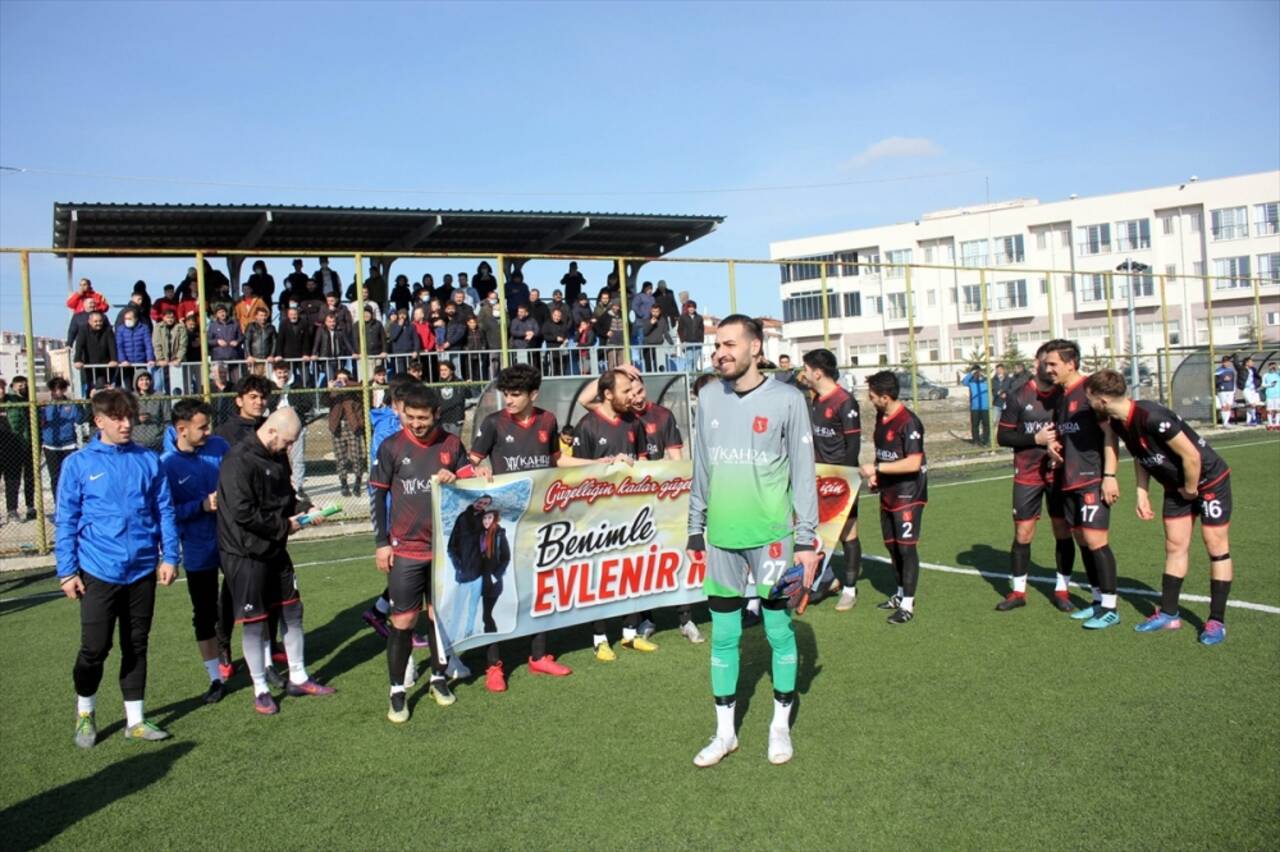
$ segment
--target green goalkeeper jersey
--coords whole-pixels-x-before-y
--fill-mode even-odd
[[[817,490],[810,420],[804,395],[795,388],[768,377],[761,385],[741,396],[724,380],[709,383],[699,394],[693,454],[693,479],[689,503],[688,534],[705,534],[706,541],[719,549],[742,550],[762,546],[794,535],[797,549],[814,547],[818,520]]]

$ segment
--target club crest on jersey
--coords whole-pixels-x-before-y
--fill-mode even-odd
[[[829,407],[825,409],[824,416],[829,419],[833,417],[833,413],[834,413],[832,408]]]
[[[766,417],[756,416],[753,421],[753,431],[757,433],[765,433],[768,427],[768,420]]]
[[[646,433],[651,435],[656,434],[657,430],[657,424],[653,423],[645,423],[645,429]]]
[[[1096,495],[1092,493],[1086,493],[1083,497],[1084,503],[1087,505],[1094,505],[1096,502]]]
[[[1074,413],[1078,406],[1078,402],[1074,400],[1068,402],[1068,413]]]
[[[771,559],[777,559],[781,557],[783,548],[781,542],[772,542],[769,547],[769,555]]]
[[[452,460],[452,454],[446,451],[441,451],[439,454],[439,461],[442,466],[446,466],[450,464]]]
[[[1202,499],[1206,501],[1213,501],[1215,498],[1215,493],[1211,492],[1203,494]]]
[[[886,441],[890,441],[894,440],[895,432],[891,429],[886,432]]]
[[[910,522],[913,517],[912,511],[908,510],[902,513],[902,517],[904,521]]]
[[[538,440],[543,443],[547,442],[549,438],[549,434],[548,430],[539,430],[537,434],[538,434]]]

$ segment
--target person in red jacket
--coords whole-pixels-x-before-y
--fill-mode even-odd
[[[91,281],[86,278],[81,278],[78,290],[69,297],[66,303],[67,307],[73,312],[68,328],[66,340],[68,347],[74,347],[78,338],[88,323],[88,316],[95,311],[105,315],[109,309],[109,303],[105,297],[93,289]]]

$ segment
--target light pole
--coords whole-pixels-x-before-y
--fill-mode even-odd
[[[1138,389],[1140,380],[1137,355],[1136,315],[1135,302],[1135,274],[1142,274],[1150,271],[1151,266],[1128,259],[1116,267],[1116,271],[1126,273],[1128,277],[1127,302],[1128,326],[1128,344],[1130,360],[1130,385],[1135,396],[1139,393]]]

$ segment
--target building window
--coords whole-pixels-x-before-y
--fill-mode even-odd
[[[1043,251],[1047,249],[1047,232],[1042,230],[1042,231],[1037,232],[1036,236],[1037,240],[1037,250]]]
[[[1262,280],[1262,284],[1273,284],[1280,283],[1280,252],[1257,255],[1258,275]]]
[[[1077,227],[1078,255],[1083,256],[1089,256],[1110,252],[1111,248],[1110,224],[1100,224]]]
[[[837,259],[835,254],[827,254],[799,260],[809,262],[795,262],[785,263],[780,266],[781,283],[785,284],[798,281],[818,280],[822,277],[820,261],[831,263]],[[831,266],[828,266],[828,275],[832,274]]]
[[[1280,325],[1280,312],[1266,312],[1265,317],[1265,324],[1268,326],[1275,326]]]
[[[797,293],[783,300],[784,322],[797,322],[822,319],[822,302],[820,290],[801,293]],[[828,317],[835,318],[840,316],[838,294],[828,293]]]
[[[1280,233],[1280,202],[1271,202],[1269,203],[1254,205],[1255,236],[1271,235]]]
[[[1018,234],[1009,236],[995,238],[995,265],[1007,265],[1025,261],[1023,235]]]
[[[1106,276],[1095,272],[1094,274],[1077,274],[1075,286],[1077,301],[1083,303],[1106,301],[1107,297],[1106,290]]]
[[[931,307],[936,306],[936,293],[933,289],[927,290],[927,305]]]
[[[1215,259],[1215,289],[1220,290],[1251,288],[1250,273],[1250,260],[1248,256]]]
[[[1189,220],[1189,229],[1191,233],[1196,234],[1200,233],[1202,226],[1202,214],[1198,211],[1190,213]]]
[[[847,351],[852,366],[881,366],[887,364],[887,347],[882,344],[872,345],[850,346]]]
[[[961,242],[961,266],[974,267],[986,266],[988,261],[988,247],[987,240],[981,240]]]
[[[1131,276],[1127,274],[1119,274],[1115,277],[1119,283],[1118,290],[1118,298],[1127,300],[1130,281],[1134,284],[1134,298],[1151,297],[1154,293],[1154,278],[1152,274],[1146,273]]]
[[[1204,261],[1200,260],[1198,261],[1193,261],[1193,274],[1197,276],[1201,276],[1205,275],[1205,271],[1206,269]]]
[[[1121,221],[1116,223],[1117,251],[1129,251],[1146,249],[1150,248],[1150,226],[1149,219],[1144,218],[1133,220]]]
[[[861,294],[857,292],[843,293],[844,316],[849,317],[860,317],[862,313]]]
[[[1216,314],[1213,318],[1213,335],[1216,343],[1223,343],[1245,341],[1249,341],[1249,334],[1252,324],[1252,314]],[[1207,336],[1208,331],[1207,318],[1201,317],[1196,320],[1197,333],[1201,337]]]
[[[904,293],[891,293],[887,296],[888,306],[887,317],[890,319],[908,319],[908,305],[905,291]]]
[[[859,254],[856,250],[855,251],[841,252],[836,255],[837,265],[831,269],[830,274],[845,277],[855,277],[859,275],[859,266],[858,268]]]
[[[1027,291],[1025,278],[1011,281],[998,282],[995,287],[996,296],[994,302],[993,308],[998,311],[1013,310],[1027,307]]]
[[[887,262],[890,266],[885,273],[885,278],[902,278],[905,274],[905,269],[902,265],[912,263],[912,249],[906,249],[904,250],[892,250],[887,253]]]
[[[1041,295],[1047,295],[1048,291],[1048,279],[1044,278],[1040,278],[1039,283],[1040,291]]]
[[[1168,276],[1176,276],[1177,272],[1177,268],[1176,264],[1166,264],[1165,269],[1165,274]]]
[[[981,290],[979,285],[966,285],[962,287],[963,299],[963,312],[968,313],[980,313],[983,308]]]
[[[1247,216],[1247,207],[1242,206],[1230,208],[1222,208],[1211,211],[1211,235],[1213,240],[1217,241],[1243,238],[1248,236]]]
[[[1167,214],[1160,217],[1162,228],[1162,233],[1167,236],[1175,234],[1175,216],[1172,214]]]

